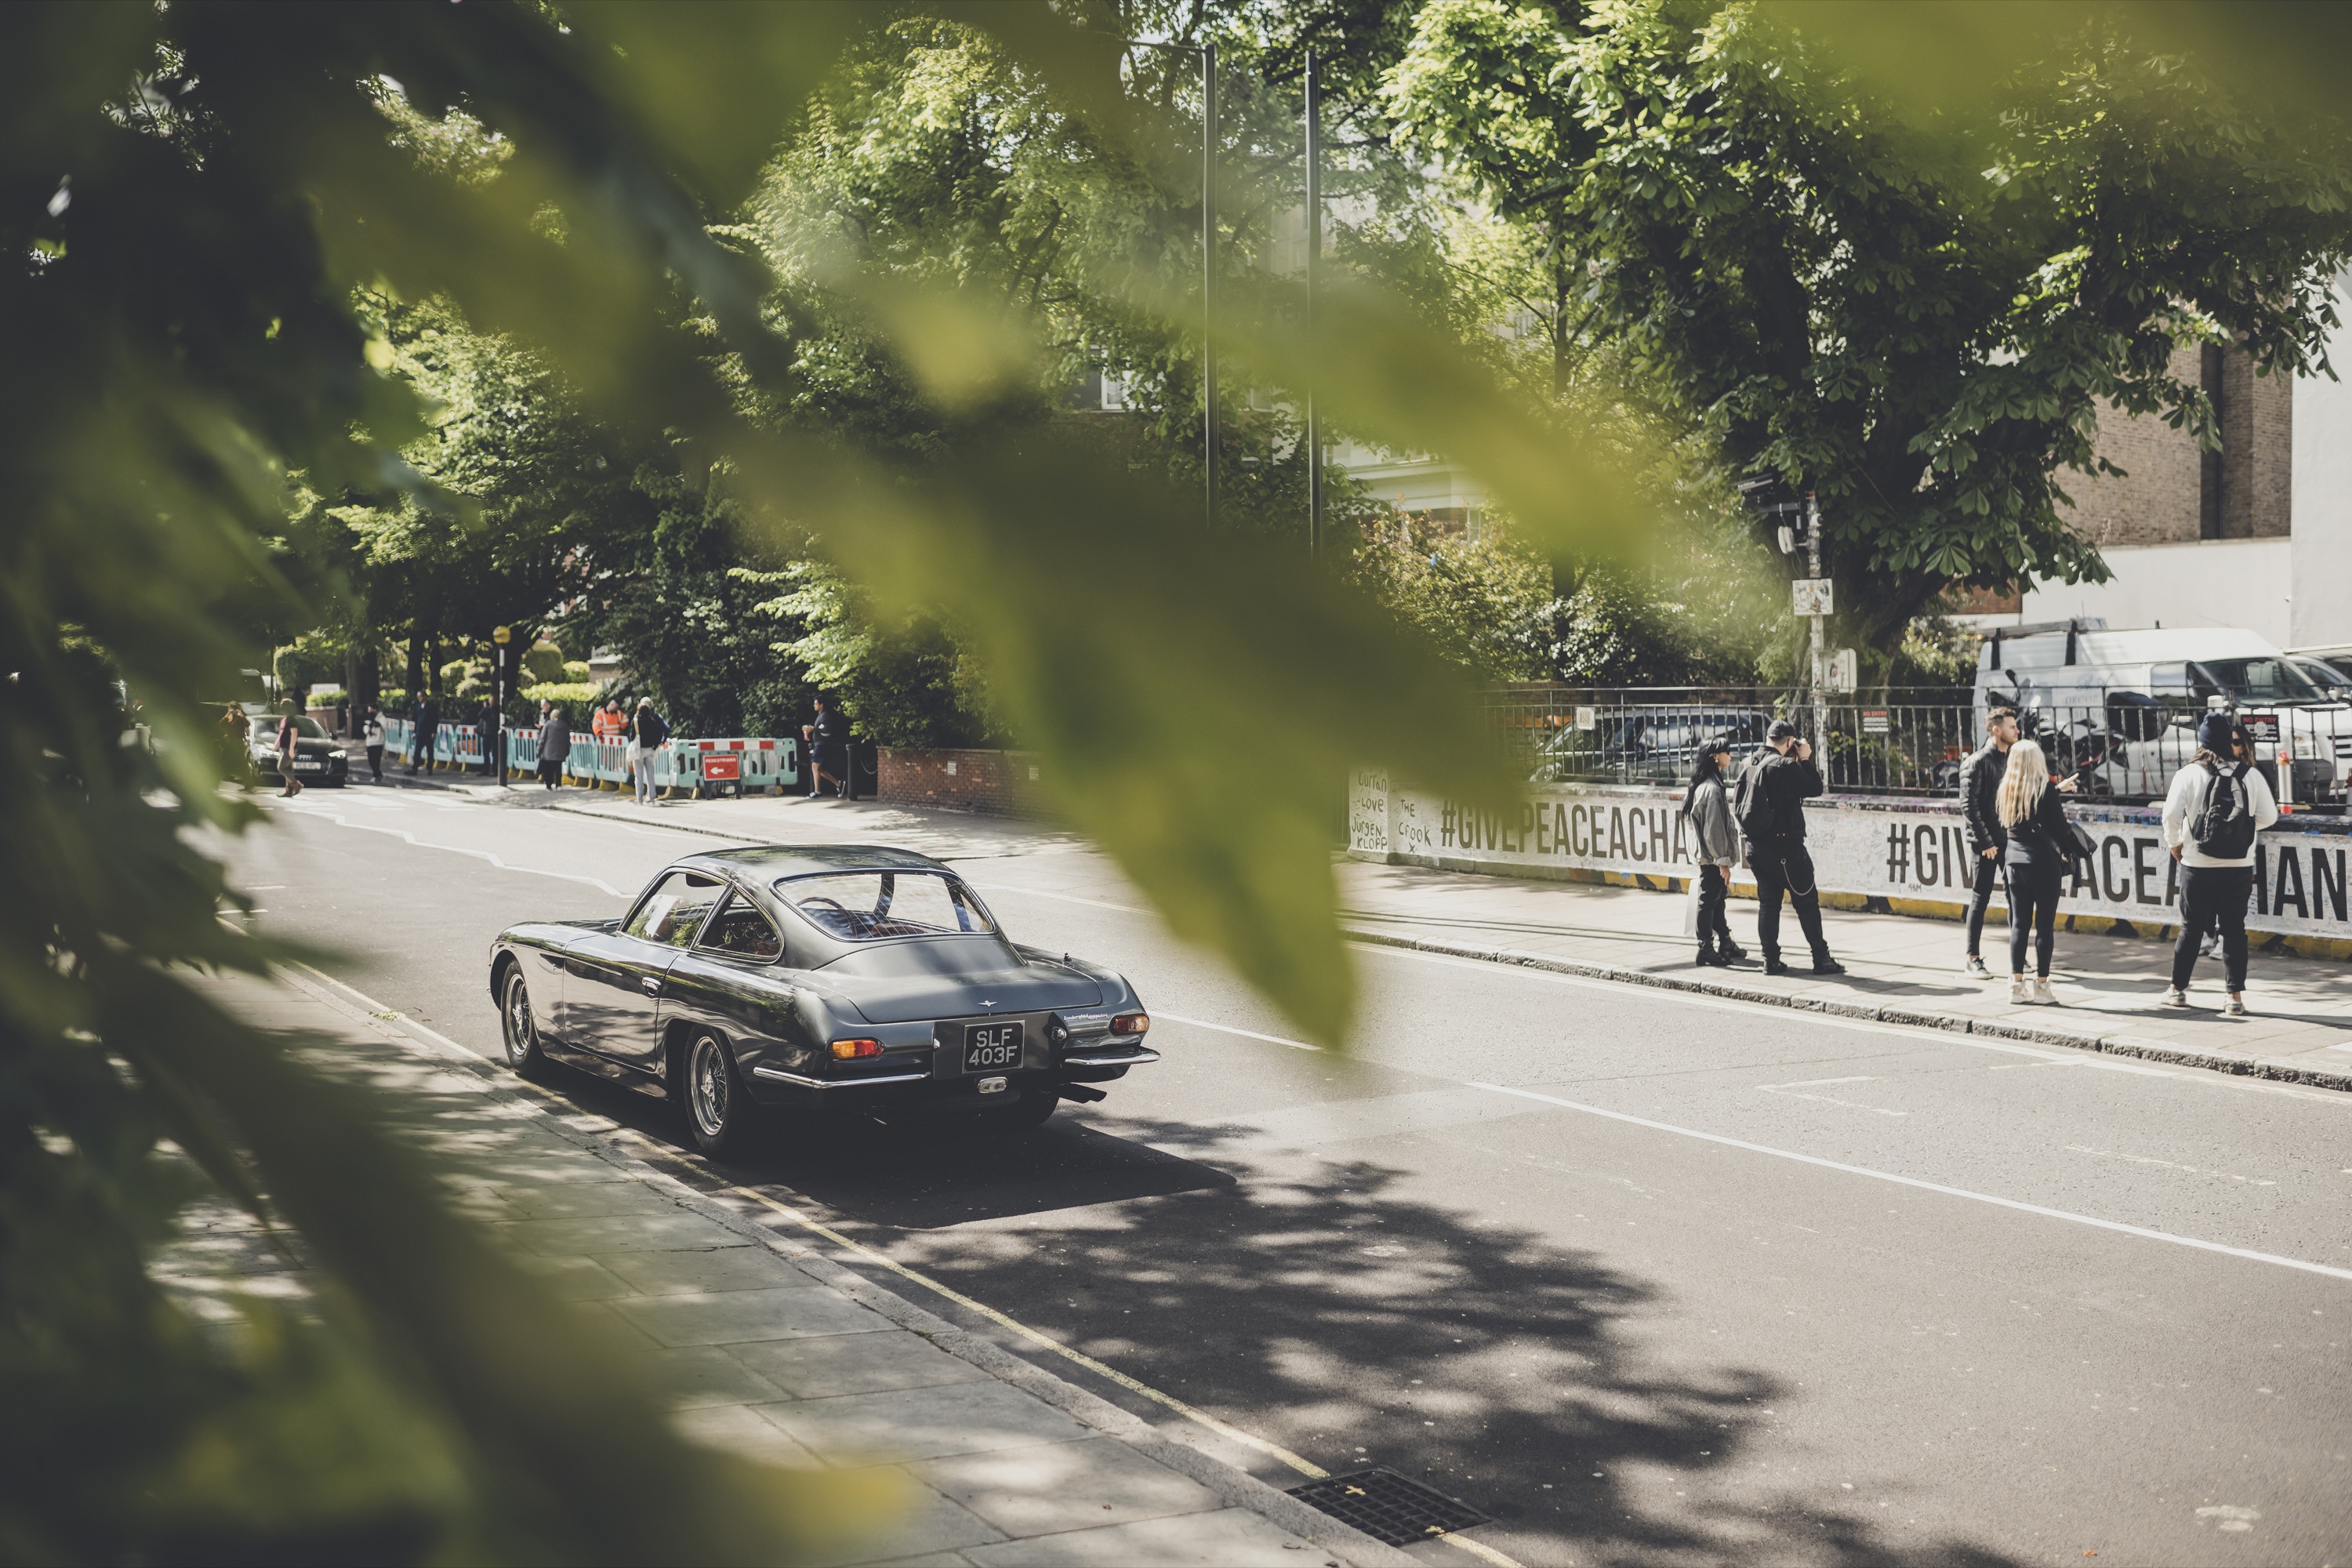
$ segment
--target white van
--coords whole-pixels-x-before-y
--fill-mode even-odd
[[[2256,757],[2286,801],[2307,805],[2341,801],[2352,772],[2352,705],[2342,688],[2324,688],[2283,651],[2252,630],[2205,627],[2111,631],[2097,618],[1989,629],[1979,650],[1975,698],[1979,716],[1992,705],[2013,705],[2060,764],[2073,767],[2095,794],[2161,797],[2172,775],[2195,752],[2195,726],[2208,710],[2231,710],[2246,719],[2260,741],[2275,726],[2276,754]]]

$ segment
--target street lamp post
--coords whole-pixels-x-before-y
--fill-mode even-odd
[[[1318,59],[1311,47],[1305,52],[1306,259],[1306,321],[1311,355],[1321,247],[1322,215]],[[1323,451],[1311,368],[1305,394],[1306,413],[1304,435],[1307,469],[1307,537],[1310,557],[1319,559],[1323,546],[1324,515]]]
[[[1216,143],[1218,117],[1217,48],[1213,42],[1201,47],[1203,102],[1202,196],[1202,350],[1204,499],[1207,523],[1213,528],[1219,517],[1219,423],[1216,355],[1213,341],[1217,269],[1216,221]]]

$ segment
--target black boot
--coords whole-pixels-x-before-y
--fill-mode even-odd
[[[1825,949],[1815,952],[1812,966],[1812,973],[1818,975],[1839,975],[1848,972]]]
[[[1763,958],[1763,971],[1766,975],[1786,975],[1791,973],[1789,967],[1777,953],[1768,952]]]
[[[1714,967],[1727,966],[1727,961],[1719,955],[1709,935],[1702,932],[1695,963],[1701,967]]]
[[[1734,942],[1727,933],[1721,933],[1717,938],[1717,961],[1720,965],[1727,967],[1748,961],[1749,954]]]

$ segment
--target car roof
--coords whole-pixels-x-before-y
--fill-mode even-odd
[[[701,853],[683,858],[679,865],[703,864],[732,870],[750,878],[771,879],[826,872],[917,870],[952,874],[950,867],[917,852],[878,846],[833,845],[775,845]]]

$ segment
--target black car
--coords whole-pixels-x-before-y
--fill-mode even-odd
[[[686,857],[659,873],[620,920],[525,923],[500,932],[489,949],[489,988],[501,1011],[508,1063],[525,1074],[551,1058],[682,1104],[697,1143],[709,1154],[735,1153],[770,1122],[793,1115],[964,1116],[1007,1128],[1042,1124],[1062,1099],[1104,1099],[1097,1087],[1159,1057],[1142,1042],[1150,1022],[1131,986],[1112,970],[1010,942],[972,889],[946,865],[911,851],[825,845],[733,849]]]
[[[344,785],[348,781],[349,758],[342,742],[334,739],[317,721],[301,715],[294,720],[298,731],[293,764],[296,777],[305,784]],[[282,779],[277,742],[281,719],[257,706],[249,706],[248,755],[253,769],[267,779]]]

